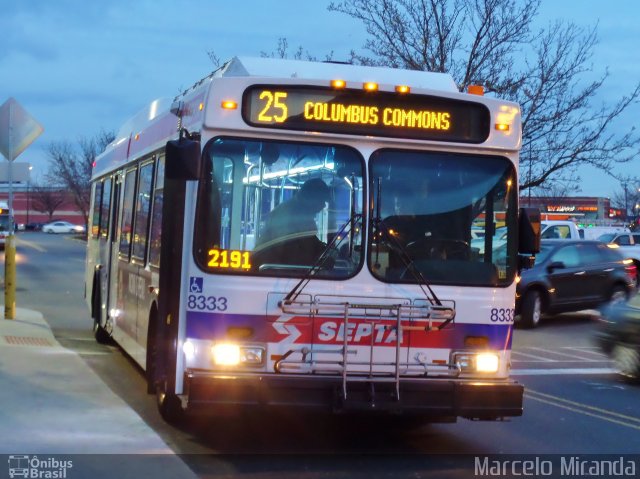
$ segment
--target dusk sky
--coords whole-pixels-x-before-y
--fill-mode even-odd
[[[328,0],[181,0],[113,0],[100,2],[84,0],[0,0],[0,104],[12,96],[43,125],[45,131],[16,161],[30,163],[34,166],[32,180],[42,180],[47,168],[46,147],[53,141],[69,141],[75,143],[80,136],[92,137],[101,130],[115,130],[155,98],[174,96],[215,69],[207,53],[212,49],[223,62],[234,56],[260,56],[261,52],[275,52],[279,38],[286,37],[292,53],[300,46],[319,58],[332,51],[335,60],[346,59],[351,49],[360,49],[366,37],[362,25],[344,14],[327,11]],[[570,20],[581,26],[598,26],[599,43],[594,52],[592,77],[585,77],[585,83],[599,76],[608,69],[610,77],[595,102],[613,103],[620,95],[629,93],[640,78],[640,30],[637,25],[640,15],[637,0],[543,0],[536,26],[542,26],[556,19]],[[611,196],[622,187],[596,170],[582,170],[583,194],[590,196]],[[628,124],[638,124],[640,105],[636,104],[623,118]],[[639,158],[618,170],[629,175],[640,175]]]

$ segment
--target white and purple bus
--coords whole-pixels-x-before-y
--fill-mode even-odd
[[[85,294],[99,341],[115,340],[146,372],[149,392],[156,393],[162,415],[173,421],[186,411],[281,407],[340,412],[363,411],[414,414],[431,421],[452,421],[459,417],[490,420],[522,415],[523,387],[509,378],[517,275],[539,243],[539,217],[518,207],[518,152],[521,141],[520,109],[516,104],[480,95],[459,92],[450,75],[344,64],[253,58],[235,58],[172,100],[157,100],[123,126],[114,142],[97,158],[93,172]],[[310,185],[321,191],[312,209],[305,197],[314,194]]]

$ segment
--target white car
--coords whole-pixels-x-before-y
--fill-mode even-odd
[[[495,250],[502,246],[506,244],[507,240],[507,227],[500,227],[495,230],[495,234],[493,238],[492,243],[493,250]],[[478,254],[483,255],[484,251],[485,237],[479,237],[471,240],[471,248],[477,248]]]
[[[42,227],[42,231],[46,233],[85,233],[85,227],[80,225],[76,225],[66,221],[56,221],[51,223],[46,224]]]

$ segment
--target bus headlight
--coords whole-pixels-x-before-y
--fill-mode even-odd
[[[223,366],[252,365],[261,365],[263,362],[264,352],[264,348],[252,346],[242,346],[231,343],[220,343],[215,345],[211,348],[211,352],[213,361],[216,365]]]
[[[230,366],[238,365],[240,362],[240,346],[233,344],[227,344],[223,343],[221,344],[217,344],[212,347],[212,353],[213,359],[215,364],[219,365]]]
[[[481,353],[476,356],[476,371],[479,372],[490,373],[494,373],[498,371],[499,365],[499,358],[497,354],[493,353]]]
[[[457,365],[463,373],[494,373],[498,371],[499,367],[499,355],[496,353],[484,351],[486,352],[458,352],[453,354],[453,363]]]

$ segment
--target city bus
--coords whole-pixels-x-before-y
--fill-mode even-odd
[[[173,99],[156,100],[126,123],[94,164],[84,292],[98,342],[115,341],[145,371],[149,393],[156,395],[160,412],[169,422],[196,412],[227,413],[248,409],[296,409],[323,412],[418,416],[428,421],[493,420],[522,415],[523,386],[509,378],[516,283],[520,269],[530,264],[539,244],[539,213],[518,208],[518,151],[521,141],[520,109],[516,104],[458,90],[449,74],[321,62],[236,57]],[[494,241],[498,226],[507,233]],[[480,235],[482,248],[470,243]]]
[[[11,234],[12,215],[7,201],[0,201],[0,249],[4,251],[7,236]]]

